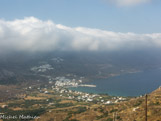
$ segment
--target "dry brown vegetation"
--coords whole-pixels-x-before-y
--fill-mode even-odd
[[[22,112],[26,110],[39,110],[41,106],[45,108],[45,112],[41,113],[40,117],[39,119],[35,119],[35,121],[113,121],[114,116],[116,120],[117,121],[144,121],[145,119],[145,96],[141,97],[131,98],[130,100],[122,102],[119,102],[115,104],[111,105],[97,104],[92,103],[94,102],[85,102],[73,100],[68,100],[70,99],[63,97],[61,97],[58,95],[41,93],[35,91],[28,95],[21,99],[10,100],[6,102],[0,103],[0,106],[4,105],[8,105],[10,110],[14,111],[18,111]],[[149,96],[148,97],[148,121],[161,121],[161,88],[160,88],[147,95]],[[52,101],[48,102],[47,99],[52,99]]]
[[[142,97],[132,98],[132,99],[126,102],[122,102],[118,103],[115,105],[104,105],[92,104],[92,102],[89,106],[84,103],[84,105],[77,105],[69,107],[63,108],[59,108],[53,109],[42,115],[41,114],[41,118],[35,121],[68,121],[73,120],[78,121],[76,120],[83,121],[112,121],[114,116],[117,121],[144,121],[145,119],[145,98],[144,96]],[[148,96],[148,121],[161,121],[161,87],[150,94]],[[70,103],[78,104],[75,102],[73,102],[66,100],[60,102],[63,103],[67,103],[72,102]],[[80,111],[81,112],[78,111],[80,107],[84,107],[82,106],[86,107],[86,110]]]

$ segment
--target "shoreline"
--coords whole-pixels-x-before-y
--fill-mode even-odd
[[[79,88],[79,86],[82,87],[96,87],[96,85],[84,84],[80,84],[82,85],[78,85]]]

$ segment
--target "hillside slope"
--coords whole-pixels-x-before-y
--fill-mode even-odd
[[[38,121],[113,121],[114,117],[115,119],[115,121],[144,121],[145,119],[145,96],[140,97],[132,98],[128,101],[117,103],[113,105],[102,105],[90,103],[79,105],[75,105],[71,107],[62,108],[58,108],[50,110],[50,112],[48,112],[40,116],[42,118],[35,120]],[[148,107],[148,121],[161,121],[161,87],[149,94],[148,95],[148,103],[147,101]]]

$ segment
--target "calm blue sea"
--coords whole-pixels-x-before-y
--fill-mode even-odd
[[[97,86],[97,87],[94,88],[90,87],[82,87],[72,88],[70,89],[74,90],[91,93],[95,93],[99,94],[101,93],[108,94],[114,96],[136,96],[143,95],[147,93],[149,93],[156,89],[160,86],[161,86],[161,69],[152,69],[154,70],[149,70],[141,72],[136,73],[126,74],[109,78],[107,79],[100,79],[94,80],[87,84],[93,84]]]

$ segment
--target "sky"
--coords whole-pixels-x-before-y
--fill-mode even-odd
[[[161,4],[161,0],[0,0],[0,51],[13,50],[20,50],[18,51],[26,50],[35,51],[58,50],[87,50],[91,51],[104,50],[118,50],[121,48],[137,49],[140,48],[160,48],[161,46]]]
[[[154,33],[161,32],[161,27],[160,23],[161,19],[161,0],[0,0],[0,18],[6,20],[23,19],[24,17],[28,17],[33,16],[42,20],[51,20],[58,24],[62,24],[67,26],[76,27],[80,26],[85,27],[101,29],[113,31],[118,32],[124,32],[147,33]],[[139,1],[137,2],[127,2],[129,1]],[[109,2],[114,1],[116,2]]]

